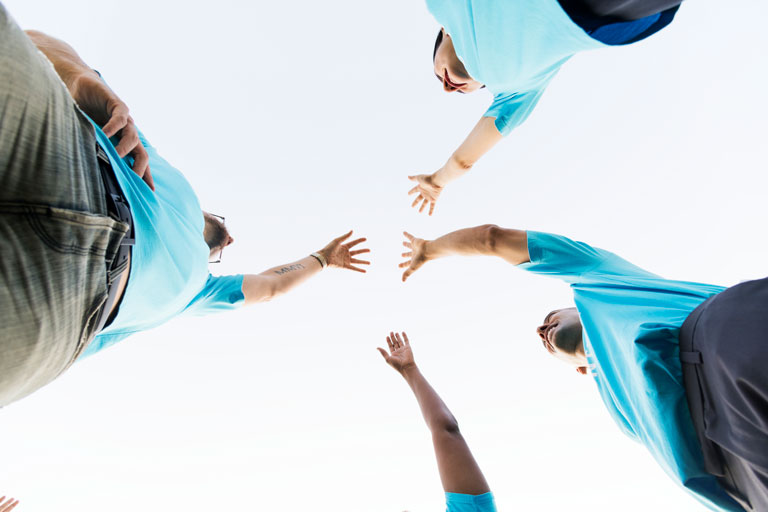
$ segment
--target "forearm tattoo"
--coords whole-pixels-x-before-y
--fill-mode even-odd
[[[298,263],[289,266],[283,267],[278,270],[274,270],[276,274],[281,275],[285,274],[289,272],[305,268],[302,264]]]

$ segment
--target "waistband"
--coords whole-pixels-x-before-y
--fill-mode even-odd
[[[120,186],[109,158],[101,146],[97,143],[97,159],[105,189],[107,210],[113,218],[129,225],[129,230],[121,241],[120,246],[113,260],[105,262],[107,273],[107,298],[99,314],[95,330],[97,334],[111,323],[110,312],[117,299],[118,289],[118,283],[122,275],[129,267],[129,257],[131,253],[131,248],[135,242],[133,220],[129,204]]]

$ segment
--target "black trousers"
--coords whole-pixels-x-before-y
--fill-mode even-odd
[[[680,331],[680,353],[688,403],[703,452],[707,470],[718,477],[725,490],[748,511],[768,511],[768,278],[736,285],[707,300],[689,315]]]

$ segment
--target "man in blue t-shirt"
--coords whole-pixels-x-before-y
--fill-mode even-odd
[[[456,231],[428,242],[406,233],[403,282],[427,261],[449,255],[494,255],[529,272],[560,278],[571,286],[576,305],[549,312],[536,331],[544,347],[556,357],[573,365],[578,373],[593,376],[603,402],[620,428],[629,436],[644,445],[667,474],[712,510],[768,510],[768,353],[763,321],[768,310],[768,278],[749,282],[726,289],[720,286],[664,279],[638,267],[612,253],[557,235],[487,225]]]
[[[516,127],[525,121],[535,107],[544,91],[564,63],[577,53],[597,48],[630,44],[646,38],[667,26],[674,17],[682,0],[509,0],[501,2],[489,0],[427,0],[427,8],[441,26],[433,52],[434,73],[444,91],[466,94],[485,88],[493,95],[492,104],[462,143],[439,170],[431,174],[408,176],[416,184],[408,193],[416,195],[412,205],[422,212],[429,204],[429,216],[433,213],[436,201],[446,185],[469,171],[478,160]]]
[[[349,240],[351,231],[298,260],[251,275],[213,276],[207,267],[233,240],[222,219],[202,211],[194,190],[181,173],[161,157],[135,127],[124,103],[68,44],[37,31],[22,32],[0,4],[0,124],[3,128],[0,152],[3,185],[0,192],[0,232],[2,236],[0,274],[0,407],[22,398],[56,378],[77,360],[115,343],[136,332],[150,329],[182,314],[204,314],[268,300],[285,293],[328,266],[363,272],[367,261],[356,258],[369,250],[356,247],[366,239]]]

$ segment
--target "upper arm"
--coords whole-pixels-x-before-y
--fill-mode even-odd
[[[437,430],[433,432],[432,438],[442,484],[445,492],[476,495],[485,493],[490,491],[488,484],[479,466],[475,460],[465,440],[457,427]]]
[[[530,261],[528,250],[528,243],[527,232],[522,230],[502,228],[494,225],[490,225],[488,234],[489,242],[489,249],[492,254],[499,257],[512,264],[516,265]]]

